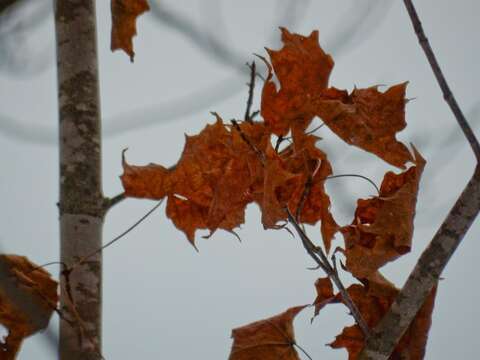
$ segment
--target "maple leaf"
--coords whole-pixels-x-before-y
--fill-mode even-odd
[[[24,338],[31,335],[47,326],[53,311],[56,307],[58,301],[57,288],[57,282],[51,279],[50,274],[29,261],[26,257],[14,255],[0,255],[0,266],[4,273],[10,274],[9,278],[3,280],[0,289],[0,323],[7,328],[9,332],[5,340],[0,342],[1,359],[9,360],[13,360]],[[35,311],[34,319],[23,311],[28,308],[31,312]],[[21,301],[15,296],[22,293]]]
[[[260,205],[262,212],[262,222],[266,228],[273,228],[281,220],[285,220],[287,216],[284,210],[292,196],[301,186],[301,176],[288,171],[284,162],[277,154],[270,144],[267,148],[266,155],[267,153],[265,170],[263,199]]]
[[[147,0],[111,0],[112,29],[111,30],[111,50],[121,49],[127,53],[130,57],[132,63],[134,60],[134,55],[132,38],[136,35],[136,20],[138,16],[149,10],[149,6]]]
[[[295,339],[293,325],[293,321],[296,315],[306,307],[307,305],[290,308],[281,314],[234,329],[232,333],[233,342],[229,360],[252,360],[256,359],[269,360],[275,360],[279,359],[288,360],[300,360],[300,359],[294,347],[295,343]]]
[[[412,160],[411,154],[405,145],[396,140],[395,135],[406,127],[405,116],[405,93],[407,82],[390,87],[383,93],[379,92],[376,86],[365,89],[354,89],[351,94],[334,88],[328,89],[320,93],[316,101],[316,113],[330,129],[346,142],[361,148],[378,156],[387,162],[397,167],[404,168],[406,162]]]
[[[314,314],[314,318],[318,315],[321,309],[329,303],[335,300],[335,297],[331,280],[327,277],[323,278],[319,278],[315,283],[315,287],[317,292],[317,296],[313,303],[315,307]]]
[[[355,284],[350,286],[347,290],[350,296],[357,306],[368,326],[372,329],[379,322],[390,307],[398,293],[400,291],[378,273],[374,281],[365,281],[364,285]],[[424,356],[426,344],[431,323],[431,316],[433,309],[436,292],[436,288],[434,288],[427,298],[408,329],[399,342],[389,359],[392,360],[408,359],[413,360],[422,360]],[[341,334],[337,336],[333,342],[329,344],[332,348],[346,348],[349,355],[349,360],[355,360],[365,344],[364,336],[358,325],[352,325],[344,328]],[[341,299],[340,293],[337,298]]]
[[[378,270],[383,265],[410,251],[413,232],[413,222],[420,178],[426,162],[414,147],[415,165],[403,173],[397,174],[390,172],[386,174],[382,183],[379,196],[369,199],[358,199],[354,222],[340,229],[345,239],[346,268],[357,278],[367,278]]]
[[[126,196],[155,199],[161,199],[168,195],[167,216],[172,219],[176,227],[185,232],[190,242],[194,245],[195,230],[200,229],[209,229],[211,233],[219,229],[230,231],[244,222],[245,206],[256,198],[263,198],[259,193],[263,194],[264,176],[262,161],[252,146],[263,150],[269,142],[269,135],[262,123],[243,123],[239,125],[241,133],[232,127],[229,131],[218,116],[216,123],[205,127],[197,136],[186,136],[186,143],[181,158],[175,166],[169,169],[159,165],[133,166],[128,164],[123,160],[124,173],[121,177]],[[250,145],[243,140],[241,135],[249,137]]]
[[[283,48],[277,51],[267,49],[276,75],[280,83],[279,91],[272,80],[273,75],[271,66],[267,63],[269,73],[262,90],[261,113],[266,125],[270,128],[273,133],[279,136],[287,134],[290,127],[294,126],[304,129],[309,125],[315,114],[314,110],[310,105],[310,100],[314,95],[327,87],[329,75],[334,64],[332,58],[321,49],[318,43],[318,31],[314,31],[307,37],[296,34],[291,34],[286,28],[281,28]]]
[[[245,207],[252,202],[257,202],[262,212],[262,222],[265,228],[278,228],[277,222],[286,220],[287,216],[285,209],[288,205],[293,213],[301,206],[300,217],[303,222],[313,224],[322,220],[322,234],[328,250],[331,240],[338,227],[329,211],[330,201],[324,190],[324,179],[333,172],[325,154],[315,146],[316,137],[312,135],[295,136],[292,147],[278,155],[272,146],[268,129],[262,122],[243,122],[229,127],[224,124],[218,114],[216,124],[206,126],[197,136],[186,136],[186,142],[181,158],[175,166],[168,169],[160,165],[134,166],[129,164],[123,159],[124,172],[121,178],[126,196],[159,200],[167,196],[167,216],[174,222],[175,226],[184,232],[193,246],[197,229],[210,229],[210,235],[218,229],[223,229],[231,232],[244,222]],[[304,193],[303,188],[308,179],[310,184],[308,193]]]

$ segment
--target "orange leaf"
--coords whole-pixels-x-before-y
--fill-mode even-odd
[[[383,265],[410,251],[413,232],[413,223],[419,183],[422,172],[425,165],[425,161],[414,147],[415,163],[417,164],[399,175],[389,171],[385,176],[382,183],[379,196],[366,200],[359,198],[355,215],[355,219],[351,225],[340,228],[345,240],[346,267],[356,278],[367,278],[378,270]]]
[[[346,142],[361,148],[378,156],[387,162],[397,167],[404,168],[407,161],[411,161],[412,157],[406,146],[395,139],[396,133],[406,128],[405,115],[405,92],[407,83],[402,83],[391,87],[383,93],[379,92],[376,86],[365,89],[355,89],[349,96],[345,91],[341,91],[334,88],[328,89],[319,94],[316,104],[316,113],[330,129]]]
[[[258,321],[242,327],[237,328],[232,331],[232,338],[234,339],[230,355],[228,360],[252,360],[256,359],[269,360],[300,360],[299,356],[294,348],[295,340],[293,325],[293,321],[296,315],[307,306],[301,306],[293,307],[282,313],[273,317]]]
[[[264,191],[262,204],[260,204],[262,212],[262,222],[265,227],[270,228],[274,228],[278,221],[286,219],[287,215],[285,209],[292,196],[301,186],[301,176],[290,172],[286,169],[286,165],[282,160],[275,152],[270,144],[267,149],[264,183]]]
[[[396,288],[379,274],[377,274],[374,281],[365,281],[365,286],[356,284],[349,287],[347,290],[365,320],[370,328],[374,328],[388,310],[398,293]],[[417,314],[407,331],[403,336],[389,359],[394,360],[407,358],[411,360],[422,360],[424,356],[426,344],[431,323],[431,316],[433,309],[436,292],[436,288],[434,288]],[[364,336],[357,324],[352,326],[345,327],[342,332],[330,345],[333,348],[346,348],[349,354],[349,360],[355,360],[364,346]]]
[[[241,123],[239,127],[243,135],[249,138],[250,144],[246,143],[235,128],[227,129],[218,116],[216,123],[205,127],[200,134],[193,136],[186,136],[186,143],[181,157],[177,165],[169,169],[159,165],[152,164],[145,166],[132,166],[123,161],[124,173],[121,177],[126,196],[157,199],[168,196],[167,215],[180,230],[184,231],[190,242],[194,245],[194,234],[197,229],[209,229],[211,233],[219,229],[230,231],[244,222],[245,206],[256,198],[262,198],[264,172],[260,158],[251,146],[263,150],[269,140],[269,135],[262,123]]]
[[[206,228],[206,220],[208,208],[202,207],[187,199],[182,199],[174,195],[168,197],[166,212],[167,216],[172,220],[176,227],[184,232],[192,245],[196,248],[194,241],[195,237],[195,230],[198,229]]]
[[[132,39],[136,34],[136,20],[138,16],[149,10],[149,6],[146,0],[111,0],[112,27],[111,34],[111,50],[121,49],[127,53],[130,57],[131,62],[133,62],[135,53],[134,54]]]
[[[317,296],[313,304],[315,305],[314,317],[318,315],[321,309],[326,305],[334,300],[335,298],[333,290],[333,286],[331,282],[330,278],[327,277],[323,278],[319,278],[315,283],[315,287],[317,292]]]
[[[269,65],[269,74],[262,91],[261,114],[267,125],[275,135],[286,135],[290,127],[295,126],[305,130],[315,115],[314,109],[309,106],[311,97],[327,87],[329,75],[334,64],[332,58],[321,49],[318,43],[318,31],[314,31],[307,37],[296,34],[291,34],[286,28],[281,28],[283,48],[277,51],[267,49],[271,59],[272,65],[281,87],[278,91],[272,79],[272,71]]]
[[[9,333],[2,343],[0,340],[0,350],[2,354],[0,358],[7,360],[14,359],[23,339],[47,327],[49,321],[53,311],[56,308],[58,300],[57,289],[57,282],[51,279],[50,274],[29,261],[26,257],[14,255],[0,255],[0,265],[2,273],[11,275],[6,279],[3,279],[0,289],[0,323],[8,329]],[[35,315],[33,318],[25,311],[35,312]]]
[[[159,165],[136,166],[130,165],[123,159],[124,172],[121,178],[126,196],[155,199],[159,200],[168,195],[167,215],[174,223],[176,227],[185,232],[190,242],[194,245],[195,230],[200,229],[210,229],[210,235],[218,229],[231,231],[244,222],[245,206],[254,201],[260,206],[262,213],[262,222],[265,228],[278,228],[277,222],[287,219],[285,208],[288,206],[293,213],[301,206],[300,221],[311,224],[322,221],[321,232],[328,251],[333,234],[339,229],[330,212],[330,200],[324,189],[325,178],[333,172],[325,154],[315,146],[317,139],[314,135],[295,134],[292,145],[277,155],[270,142],[270,133],[262,122],[243,122],[231,127],[224,126],[221,118],[217,116],[217,123],[207,126],[196,136],[186,136],[186,143],[181,157],[177,164],[169,169]],[[308,192],[303,190],[308,182]]]

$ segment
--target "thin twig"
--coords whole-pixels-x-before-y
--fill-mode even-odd
[[[351,298],[335,270],[331,265],[323,251],[320,247],[316,247],[301,228],[296,220],[287,207],[286,209],[289,220],[292,224],[302,240],[302,243],[307,252],[319,266],[334,283],[342,296],[344,303],[349,309],[352,315],[366,338],[370,337],[370,331],[359,310]]]
[[[321,160],[317,159],[317,163],[315,168],[313,172],[309,173],[308,174],[304,187],[303,192],[296,210],[295,217],[296,221],[298,222],[306,200],[310,194],[312,186],[313,186],[313,179],[315,176],[321,165]],[[305,168],[308,169],[307,161],[305,158]]]
[[[325,123],[323,123],[313,129],[305,133],[305,135],[310,135],[314,133],[325,125]],[[283,138],[286,140],[292,140],[292,136],[290,136]]]
[[[240,136],[245,143],[252,149],[259,158],[260,159],[263,166],[265,166],[265,162],[266,162],[265,156],[250,140],[242,130],[239,125],[237,121],[232,119],[231,123],[236,131],[238,131]]]
[[[285,138],[281,135],[279,136],[278,136],[275,146],[274,150],[278,153],[279,151],[280,146],[284,139]]]
[[[251,123],[252,121],[251,113],[251,109],[253,102],[254,90],[255,86],[256,70],[256,66],[255,61],[252,61],[252,63],[246,65],[249,67],[250,71],[250,81],[248,85],[249,90],[248,92],[248,96],[246,109],[244,117],[246,121]]]
[[[343,177],[356,177],[361,178],[367,181],[371,184],[373,185],[379,195],[380,193],[380,191],[377,185],[372,180],[365,176],[357,174],[342,174],[338,175],[332,175],[325,178],[325,180],[326,180]]]
[[[164,199],[162,199],[151,209],[131,226],[123,232],[107,243],[101,247],[93,251],[82,258],[69,268],[70,271],[86,262],[90,258],[100,252],[114,243],[119,240],[126,235],[141,223],[147,218],[162,204]]]
[[[458,104],[448,84],[438,63],[435,55],[424,32],[422,25],[414,6],[411,0],[404,0],[404,3],[410,17],[414,29],[419,41],[420,45],[424,51],[426,56],[443,94],[444,100],[446,101],[454,115],[459,125],[466,137],[473,151],[478,162],[480,162],[480,145]]]
[[[313,359],[309,354],[308,352],[295,342],[293,345],[298,348],[301,352],[307,356],[309,360],[313,360]]]
[[[389,358],[398,342],[408,328],[433,288],[437,284],[442,272],[480,211],[480,147],[476,138],[458,106],[447,84],[425,35],[418,16],[411,0],[404,0],[405,5],[420,43],[430,64],[444,95],[444,99],[449,105],[457,121],[468,141],[477,159],[477,164],[473,175],[428,246],[423,252],[405,284],[388,311],[372,331],[373,335],[368,339],[364,348],[358,356],[358,360],[385,360]]]

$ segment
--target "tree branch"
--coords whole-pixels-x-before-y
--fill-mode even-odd
[[[456,119],[458,124],[464,133],[473,151],[478,162],[480,162],[480,145],[465,117],[463,113],[458,105],[454,96],[450,89],[427,38],[425,34],[420,20],[413,4],[411,0],[404,0],[405,5],[411,20],[414,29],[420,44],[424,52],[440,87],[442,91],[444,99],[448,104]]]
[[[386,315],[373,330],[371,335],[367,340],[366,346],[359,355],[358,360],[387,360],[401,337],[407,329],[433,287],[437,284],[440,275],[480,211],[480,145],[458,105],[448,85],[425,35],[421,23],[411,0],[403,0],[408,12],[419,41],[430,64],[444,96],[473,151],[477,159],[477,165],[472,177],[428,246],[422,254],[411,274]]]
[[[351,298],[340,279],[336,270],[335,265],[332,267],[322,249],[318,247],[316,247],[301,228],[296,220],[291,213],[288,208],[286,210],[289,221],[294,227],[301,239],[304,247],[307,252],[318,265],[334,283],[342,296],[342,299],[344,303],[349,309],[356,322],[367,339],[370,335],[370,331],[367,324],[363,318],[359,310]]]
[[[112,208],[114,206],[127,198],[124,192],[121,193],[111,198],[104,198],[104,203],[103,208],[104,212],[106,212]]]

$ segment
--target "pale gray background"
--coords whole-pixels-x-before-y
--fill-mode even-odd
[[[109,0],[98,1],[98,31],[104,139],[104,187],[106,196],[120,193],[121,151],[128,146],[128,160],[136,165],[157,162],[168,166],[176,162],[183,146],[184,133],[193,134],[214,120],[208,111],[217,111],[226,119],[244,115],[247,75],[240,72],[253,53],[265,54],[263,45],[276,49],[280,47],[277,26],[290,24],[290,30],[306,34],[319,28],[322,47],[333,55],[336,62],[330,84],[340,88],[366,87],[376,84],[390,85],[409,80],[407,114],[408,128],[399,135],[404,142],[414,142],[428,161],[421,185],[413,252],[383,269],[385,274],[400,286],[472,172],[474,160],[442,97],[410,25],[402,1],[373,0],[329,1],[259,1],[247,0],[159,1],[160,7],[139,19],[135,63],[131,65],[125,53],[110,53],[110,27]],[[229,234],[220,231],[208,240],[198,239],[199,254],[165,216],[163,207],[113,247],[104,252],[104,356],[108,359],[226,359],[231,346],[230,329],[284,311],[287,307],[312,302],[315,296],[313,282],[323,274],[306,270],[312,263],[297,240],[284,232],[262,230],[257,206],[248,207],[246,224],[239,232],[242,244]],[[50,0],[35,0],[0,20],[0,197],[1,201],[0,234],[1,251],[26,255],[38,264],[58,259],[57,186],[56,108],[53,25]],[[479,223],[475,224],[451,261],[440,284],[427,351],[426,359],[476,359],[480,297],[478,287]],[[480,115],[478,101],[479,65],[478,24],[480,4],[476,1],[421,0],[415,1],[429,38],[461,107],[477,129]],[[300,314],[295,322],[298,342],[316,359],[347,359],[346,352],[323,346],[352,321],[340,305],[327,307],[311,326],[311,309]],[[318,144],[328,151],[336,173],[357,173],[369,176],[379,184],[385,171],[393,169],[375,157],[344,144],[324,126],[318,134],[326,139]],[[341,224],[350,223],[356,199],[374,194],[368,183],[354,178],[343,178],[328,182],[335,216]],[[141,217],[155,203],[144,200],[125,200],[108,214],[104,238],[107,242]],[[58,328],[54,318],[47,333],[25,340],[19,359],[56,359],[52,340]],[[312,238],[319,240],[319,227],[308,229]],[[258,107],[260,89],[258,85],[256,103]]]

